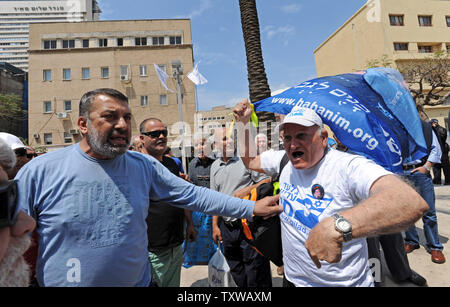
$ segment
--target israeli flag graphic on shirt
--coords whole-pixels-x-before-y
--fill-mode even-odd
[[[332,198],[328,198],[318,199],[311,195],[307,194],[305,198],[295,197],[294,200],[289,200],[288,201],[289,197],[280,197],[282,207],[283,205],[284,212],[288,217],[295,220],[299,222],[305,226],[311,229],[319,222],[319,218],[327,207],[330,205],[333,200]]]

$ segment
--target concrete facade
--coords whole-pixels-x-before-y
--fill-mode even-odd
[[[57,149],[79,141],[81,137],[77,130],[78,108],[80,98],[86,92],[94,89],[107,87],[117,89],[128,96],[133,117],[133,134],[138,134],[139,124],[147,117],[158,117],[169,127],[169,141],[173,147],[179,137],[177,123],[179,119],[175,78],[173,78],[172,60],[180,60],[186,75],[193,67],[193,50],[189,19],[172,20],[105,21],[70,23],[35,24],[30,26],[30,74],[29,138],[32,146],[47,146],[49,150]],[[181,90],[183,98],[183,121],[188,123],[191,129],[187,133],[192,131],[194,115],[196,109],[194,84],[183,76]],[[175,92],[168,91],[161,85],[154,68],[155,63],[168,73],[167,86]],[[56,41],[56,49],[44,49],[44,44],[49,41]],[[74,48],[63,48],[67,41],[73,41]],[[47,144],[51,135],[51,144]]]
[[[53,0],[49,1],[33,0],[27,1],[0,1],[0,60],[11,64],[28,72],[29,27],[30,24],[38,22],[74,22],[98,20],[100,11],[96,0]]]
[[[380,59],[384,54],[392,63],[392,67],[397,68],[404,64],[421,61],[431,56],[434,52],[441,51],[450,53],[450,1],[446,0],[370,0],[351,17],[314,51],[317,73],[318,77],[348,73],[367,69],[369,60]],[[450,105],[450,100],[441,105],[435,107],[425,106],[425,111],[430,118],[437,118],[441,126],[446,127]]]
[[[367,3],[350,18],[314,51],[317,73],[318,77],[346,73],[365,69],[369,60],[380,58],[385,55],[394,62],[394,66],[403,61],[419,60],[429,57],[431,53],[438,51],[445,51],[450,49],[450,1],[444,0],[372,0]],[[418,17],[431,17],[431,26],[420,26]],[[407,44],[407,50],[395,50],[394,44],[402,44]],[[391,21],[403,21],[402,25],[391,25]],[[425,46],[432,47],[427,49]]]

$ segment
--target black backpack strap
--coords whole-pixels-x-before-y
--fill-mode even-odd
[[[287,165],[289,161],[289,156],[288,158],[287,153],[285,153],[280,163],[279,172],[276,177],[274,177],[272,181],[274,182],[279,181],[280,176],[282,171],[286,165]]]

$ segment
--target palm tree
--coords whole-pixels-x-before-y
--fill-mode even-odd
[[[262,53],[260,35],[260,30],[257,9],[255,0],[239,0],[239,4],[241,17],[241,22],[245,46],[246,51],[249,88],[249,95],[251,102],[256,102],[271,96],[271,92],[266,75]],[[275,120],[273,113],[261,112],[257,112],[260,122],[272,122]],[[270,133],[266,133],[268,137],[270,143]],[[264,133],[266,131],[260,131]]]

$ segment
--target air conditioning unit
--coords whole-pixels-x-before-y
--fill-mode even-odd
[[[35,133],[37,134],[33,134],[33,136],[36,140],[37,139],[39,138],[39,134]]]
[[[120,78],[121,81],[129,81],[129,76],[127,75],[121,75]]]
[[[60,119],[64,119],[68,118],[68,114],[65,112],[58,112],[57,114],[57,118]]]
[[[75,135],[79,134],[79,130],[77,129],[70,129],[69,132],[71,135]]]

